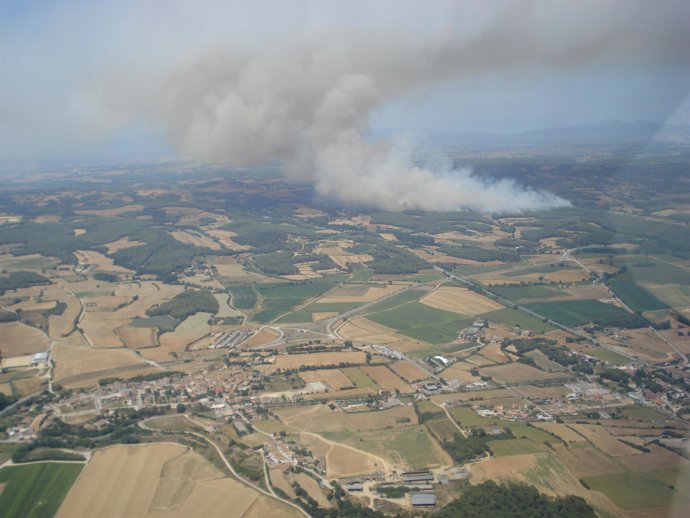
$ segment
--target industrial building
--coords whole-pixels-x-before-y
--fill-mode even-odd
[[[432,507],[436,505],[436,496],[432,493],[412,493],[410,496],[410,502],[413,507]]]

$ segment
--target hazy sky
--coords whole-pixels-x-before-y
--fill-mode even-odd
[[[223,138],[234,138],[242,127],[214,134],[215,148],[200,146],[198,111],[213,104],[231,76],[197,67],[225,67],[243,82],[244,97],[268,95],[286,102],[260,104],[266,118],[303,115],[312,96],[331,95],[330,85],[315,87],[289,75],[299,93],[280,83],[299,66],[316,72],[318,79],[340,84],[343,77],[366,77],[368,97],[359,103],[353,127],[395,128],[413,131],[464,131],[509,132],[609,120],[647,120],[690,124],[687,98],[690,86],[690,2],[649,1],[533,2],[232,2],[22,1],[0,0],[0,169],[31,166],[62,159],[116,155],[150,157],[189,152],[194,159],[217,154]],[[322,47],[337,47],[335,64],[323,63],[312,69],[304,61],[323,59]],[[272,158],[282,158],[280,146],[294,144],[271,140]],[[245,90],[258,73],[263,78],[253,95]],[[315,131],[311,122],[284,131]],[[266,88],[273,80],[281,86],[276,92]]]

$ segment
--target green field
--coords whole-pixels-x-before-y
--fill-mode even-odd
[[[263,298],[260,311],[252,318],[259,323],[266,323],[315,297],[327,292],[346,279],[342,274],[321,279],[296,283],[279,283],[255,284],[254,288]]]
[[[337,303],[321,303],[316,302],[281,318],[277,323],[295,323],[312,322],[312,313],[325,312],[332,312],[341,313],[361,306],[365,302]]]
[[[550,434],[536,427],[525,424],[511,424],[509,427],[516,438],[526,438],[536,443],[542,443],[546,441],[553,443],[563,442]]]
[[[544,286],[499,286],[495,287],[491,287],[489,290],[511,301],[517,301],[525,299],[543,299],[555,297],[567,296],[567,293],[563,291],[554,289]]]
[[[525,357],[526,356],[533,359],[537,367],[548,372],[551,371],[562,371],[564,368],[557,363],[549,359],[542,351],[535,349],[535,350],[525,353]]]
[[[173,331],[178,324],[180,322],[169,315],[160,315],[147,318],[137,318],[133,319],[130,325],[134,327],[157,327],[163,332]]]
[[[388,298],[385,300],[368,308],[371,313],[379,312],[393,308],[417,300],[425,295],[430,290],[421,288],[417,288],[408,290]]]
[[[647,256],[636,256],[632,257],[616,258],[616,266],[625,266],[627,270],[624,275],[629,280],[636,282],[655,284],[663,284],[690,285],[690,270],[677,266],[655,260]]]
[[[237,285],[239,286],[234,286],[228,290],[232,296],[232,306],[238,309],[252,309],[255,307],[257,300],[257,296],[256,292],[252,286],[244,285]]]
[[[450,442],[459,432],[455,425],[446,417],[438,419],[431,419],[425,423],[430,430],[441,442],[445,441]]]
[[[404,463],[410,468],[423,468],[441,461],[437,456],[429,433],[423,425],[416,425],[369,432],[331,432],[321,434],[327,438],[378,455],[395,463]]]
[[[556,329],[555,327],[538,319],[523,311],[508,308],[482,314],[481,317],[493,322],[500,324],[504,324],[513,327],[518,325],[524,330],[532,330],[539,333],[547,332]]]
[[[460,406],[449,409],[449,411],[454,420],[464,427],[473,427],[495,425],[504,426],[508,426],[512,424],[512,421],[503,420],[496,418],[492,418],[482,417],[478,415],[468,406]]]
[[[573,300],[571,301],[539,302],[526,304],[525,307],[549,319],[566,326],[575,326],[580,325],[598,320],[605,320],[621,316],[628,316],[627,312],[621,308],[595,300]]]
[[[655,508],[690,504],[690,498],[676,490],[671,488],[660,478],[649,472],[622,472],[624,473],[607,474],[587,477],[583,478],[592,490],[600,491],[606,495],[617,505],[623,509]]]
[[[586,354],[594,356],[604,361],[610,362],[615,365],[624,365],[630,363],[629,359],[621,355],[603,348],[599,347],[595,348],[587,349]]]
[[[505,277],[517,277],[534,273],[550,273],[563,270],[568,270],[579,269],[579,267],[571,263],[562,263],[562,266],[559,264],[542,265],[506,272],[502,274]],[[583,273],[586,278],[587,274],[586,273],[583,269]]]
[[[368,282],[370,278],[374,275],[374,271],[367,269],[358,269],[352,272],[352,277],[346,282],[351,283],[359,283]]]
[[[0,484],[6,484],[0,495],[0,510],[3,518],[51,518],[57,511],[63,500],[82,469],[83,464],[38,463],[29,465],[7,467],[0,469]]]
[[[403,280],[411,282],[417,282],[421,283],[440,280],[444,279],[444,276],[438,272],[434,271],[434,272],[425,273],[421,273],[404,277]]]
[[[371,320],[390,327],[407,336],[434,344],[446,343],[457,339],[459,332],[473,322],[473,317],[464,317],[455,313],[435,309],[417,302],[411,302],[397,308],[366,316]]]
[[[620,299],[629,307],[635,311],[655,311],[665,309],[669,307],[653,294],[634,282],[620,278],[615,278],[608,282],[609,286]]]
[[[533,453],[538,453],[543,451],[543,447],[529,439],[503,439],[505,440],[489,441],[487,443],[496,457]]]
[[[636,406],[625,407],[621,409],[622,414],[627,418],[648,421],[654,421],[667,418],[666,415],[651,408],[634,405]]]
[[[348,367],[340,370],[353,382],[354,386],[358,388],[367,387],[371,387],[378,390],[378,385],[370,378],[358,367]]]

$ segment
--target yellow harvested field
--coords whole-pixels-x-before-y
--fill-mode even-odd
[[[440,403],[445,402],[465,402],[477,400],[485,400],[498,399],[514,397],[514,394],[510,391],[506,389],[497,389],[493,390],[473,391],[434,395],[429,398],[436,402]]]
[[[379,385],[382,390],[393,390],[404,394],[414,392],[413,388],[405,382],[396,374],[385,366],[368,366],[366,367],[361,367],[362,371],[377,384]]]
[[[504,363],[509,361],[508,357],[501,349],[499,343],[490,343],[484,347],[479,350],[479,354],[484,357],[496,363]]]
[[[311,314],[311,318],[312,322],[320,322],[336,316],[339,312],[315,312]]]
[[[213,517],[228,517],[228,509],[232,509],[232,515],[241,518],[255,516],[254,508],[272,509],[270,515],[282,518],[297,517],[298,512],[273,499],[264,496],[233,479],[227,477],[205,459],[187,447],[172,443],[117,445],[96,451],[82,472],[57,513],[56,518],[88,518],[99,517],[118,518],[147,517],[186,518],[194,516]]]
[[[47,378],[42,378],[32,377],[30,378],[25,378],[18,380],[12,382],[12,386],[19,397],[21,397],[38,392],[46,387],[48,382]]]
[[[6,322],[0,323],[0,348],[3,357],[8,357],[21,356],[46,351],[49,346],[49,341],[45,334],[36,328],[26,325],[20,322]]]
[[[486,458],[472,464],[470,468],[471,472],[471,484],[479,484],[487,480],[524,482],[536,486],[540,491],[552,496],[573,495],[582,497],[596,508],[604,510],[615,516],[620,516],[617,506],[601,493],[587,490],[581,485],[576,477],[556,456],[546,453],[539,453]],[[539,476],[533,476],[539,472]]]
[[[262,330],[256,333],[247,340],[241,343],[242,349],[246,348],[259,347],[267,344],[275,340],[280,337],[280,333],[276,330],[271,328],[263,328]]]
[[[269,474],[271,485],[275,488],[279,489],[289,496],[289,498],[293,498],[296,496],[293,488],[291,484],[287,479],[285,475],[281,469],[277,468],[269,469]]]
[[[426,342],[416,341],[397,333],[395,330],[362,317],[358,317],[350,320],[338,329],[338,334],[343,338],[358,342],[375,343],[389,346],[399,351],[405,352],[421,348]]]
[[[73,253],[81,265],[93,265],[96,269],[122,273],[134,273],[130,270],[119,266],[114,265],[113,260],[99,252],[93,251],[78,250]]]
[[[484,296],[474,292],[468,289],[455,287],[442,287],[437,289],[420,299],[420,302],[428,306],[438,309],[465,315],[477,315],[491,311],[502,309],[504,306]]]
[[[32,365],[33,354],[23,356],[7,357],[3,357],[0,363],[0,368],[5,369],[23,367],[28,367]]]
[[[571,428],[564,424],[554,423],[534,423],[534,426],[550,433],[556,436],[567,443],[578,442],[584,441],[586,438],[575,431]]]
[[[364,364],[366,361],[366,356],[364,352],[356,351],[346,351],[342,352],[324,352],[303,354],[281,355],[277,356],[273,364],[260,366],[260,370],[267,373],[273,372],[279,369],[295,369],[304,366],[321,367],[335,365],[342,363],[359,364]]]
[[[106,249],[108,254],[112,254],[120,250],[143,245],[146,243],[134,240],[131,240],[127,237],[125,237],[109,243],[105,244]]]
[[[462,363],[456,363],[443,370],[439,375],[447,380],[455,380],[461,383],[467,384],[479,380],[479,378],[474,376],[470,373],[470,369],[475,368],[474,365]]]
[[[359,387],[361,388],[346,389],[338,391],[308,394],[303,396],[303,399],[307,401],[312,400],[344,399],[357,397],[358,398],[365,397],[370,395],[374,395],[378,392],[371,387]]]
[[[326,508],[334,507],[331,501],[326,498],[326,496],[315,479],[304,473],[299,473],[293,476],[296,481],[309,495],[312,498],[319,504],[319,507]]]
[[[218,294],[213,295],[219,303],[219,309],[215,316],[222,318],[234,317],[238,317],[243,315],[243,313],[233,308],[228,304],[230,297],[230,295],[226,293],[222,293]]]
[[[590,276],[585,270],[578,268],[573,268],[569,269],[555,269],[552,271],[541,273],[531,273],[519,276],[503,276],[495,273],[488,273],[484,275],[478,275],[477,277],[482,283],[487,284],[501,285],[518,284],[525,282],[533,282],[535,283],[544,281],[549,282],[551,281],[559,283],[573,283],[587,280]]]
[[[376,471],[380,471],[382,467],[380,462],[374,457],[364,452],[351,449],[341,445],[334,445],[326,457],[327,471],[328,476],[334,478],[372,473]]]
[[[335,391],[353,387],[352,381],[339,369],[319,369],[319,370],[299,372],[299,377],[307,383],[312,382],[321,382],[327,385],[330,389]]]
[[[117,329],[122,326],[126,326],[130,320],[113,318],[114,312],[95,312],[87,311],[84,315],[80,323],[81,327],[96,348],[106,348],[123,347],[123,343],[118,334]]]
[[[587,446],[570,449],[561,444],[557,444],[553,446],[559,458],[564,462],[576,477],[590,476],[624,471],[623,467],[611,457],[605,454],[596,448],[588,445]]]
[[[125,213],[132,212],[138,212],[143,210],[144,206],[140,205],[136,205],[132,204],[116,208],[106,209],[98,209],[80,210],[76,210],[75,213],[85,215],[94,215],[104,217],[115,217]]]
[[[215,266],[219,276],[231,278],[244,278],[248,277],[248,273],[244,269],[242,265],[237,263],[216,263]]]
[[[67,334],[71,333],[74,328],[74,323],[82,309],[81,305],[78,299],[70,295],[61,300],[67,305],[65,309],[61,315],[50,315],[48,320],[49,322],[48,332],[52,339],[58,340],[62,339]]]
[[[131,349],[139,349],[153,347],[158,345],[156,328],[134,327],[126,326],[117,329],[117,334],[125,346]]]
[[[400,361],[391,366],[394,371],[402,378],[408,382],[414,382],[423,380],[428,378],[429,374],[411,361]]]
[[[79,386],[83,386],[95,383],[99,378],[110,377],[130,377],[157,370],[151,366],[131,351],[122,349],[112,350],[100,350],[57,343],[53,349],[51,358],[55,361],[54,377],[55,381],[69,388]]]
[[[235,251],[243,251],[251,249],[253,247],[245,245],[241,245],[233,241],[232,238],[236,236],[237,234],[231,231],[215,229],[207,230],[206,233],[217,240],[218,242],[226,248]]]
[[[396,284],[376,286],[372,286],[364,284],[346,284],[328,293],[328,294],[319,299],[319,303],[337,303],[360,302],[368,302],[376,300],[382,297],[396,293],[406,286],[403,284]]]
[[[190,244],[197,247],[208,248],[212,250],[220,250],[221,246],[216,242],[207,236],[200,233],[194,233],[190,231],[174,231],[170,233],[173,238],[184,244]]]
[[[563,374],[545,372],[525,364],[518,362],[509,364],[480,368],[480,374],[484,376],[489,376],[501,383],[517,383],[540,380],[564,378]]]
[[[392,427],[409,426],[417,423],[417,417],[412,407],[397,407],[380,411],[349,413],[339,410],[332,410],[326,405],[313,405],[311,406],[284,408],[276,409],[275,412],[283,423],[297,430],[317,433],[322,432],[351,432],[380,430]]]
[[[595,446],[607,454],[615,457],[641,454],[640,451],[625,444],[612,435],[603,427],[595,425],[591,425],[571,424],[570,427],[578,433],[585,437],[590,442]]]

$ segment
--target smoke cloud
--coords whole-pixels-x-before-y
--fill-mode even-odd
[[[455,77],[531,61],[540,62],[586,59],[599,42],[590,41],[587,48],[552,48],[546,53],[539,42],[523,42],[518,50],[509,44],[516,36],[514,19],[509,29],[503,25],[466,42],[450,36],[424,45],[406,38],[363,35],[318,38],[245,55],[219,50],[177,71],[162,89],[159,115],[164,121],[171,143],[187,157],[243,166],[274,162],[283,163],[287,176],[313,181],[319,193],[355,205],[396,211],[410,209],[437,210],[469,209],[492,212],[514,212],[569,206],[569,202],[548,192],[532,190],[509,180],[479,179],[468,169],[452,169],[448,160],[418,165],[413,148],[393,141],[366,139],[370,113],[386,102]],[[490,41],[492,50],[485,50]]]

